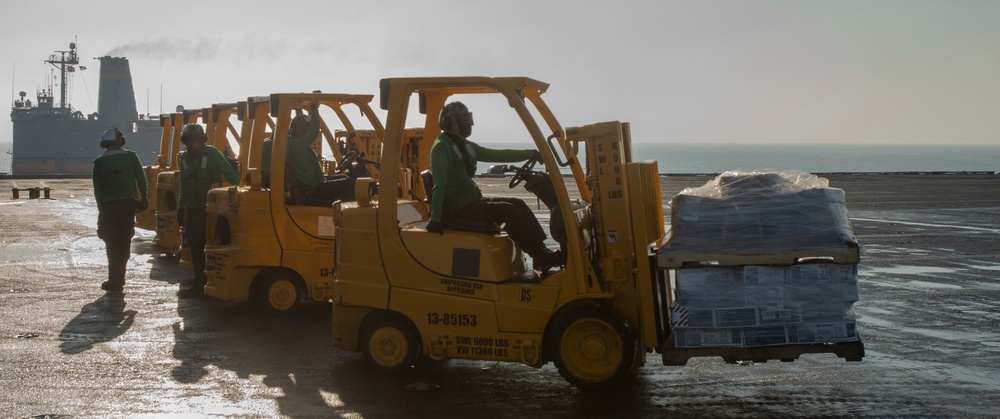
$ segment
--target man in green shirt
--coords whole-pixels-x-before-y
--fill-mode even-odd
[[[178,204],[178,221],[184,228],[184,237],[190,247],[195,279],[183,282],[178,294],[180,298],[199,297],[203,294],[207,279],[205,275],[206,215],[205,209],[208,191],[222,182],[223,177],[232,184],[238,184],[239,176],[221,151],[212,146],[206,145],[207,137],[201,124],[187,124],[182,128],[181,141],[187,149],[179,155],[180,177]]]
[[[471,134],[473,123],[472,114],[462,102],[451,102],[444,106],[439,117],[439,122],[442,132],[432,145],[430,156],[430,164],[433,181],[430,221],[427,226],[428,231],[443,234],[445,227],[459,219],[484,221],[501,225],[518,247],[531,256],[535,268],[544,272],[551,268],[564,264],[564,259],[561,251],[552,251],[545,246],[546,234],[530,209],[521,199],[510,197],[483,197],[479,188],[473,180],[478,161],[497,162],[514,162],[538,158],[538,152],[532,149],[516,150],[510,149],[500,150],[483,147],[467,139]]]
[[[337,200],[353,200],[353,181],[347,178],[327,179],[324,174],[319,157],[312,147],[320,132],[320,125],[321,119],[318,112],[318,103],[311,104],[309,115],[303,115],[300,109],[290,124],[288,138],[286,146],[286,182],[294,188],[299,188],[304,196],[302,203],[316,205],[328,205]],[[263,161],[265,165],[270,166],[270,154],[265,140]],[[269,170],[265,175],[270,175]]]
[[[136,153],[122,148],[125,143],[125,136],[116,128],[109,128],[103,135],[99,145],[107,151],[94,160],[92,177],[95,199],[99,209],[97,234],[105,243],[108,262],[108,280],[101,284],[102,289],[108,291],[120,291],[125,283],[126,266],[130,256],[130,248],[131,240],[135,233],[134,226],[134,217],[136,212],[144,210],[148,207],[146,179],[142,164]]]

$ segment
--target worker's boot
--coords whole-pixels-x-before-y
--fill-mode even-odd
[[[533,269],[538,270],[543,273],[555,267],[562,267],[565,263],[565,256],[561,250],[554,251],[550,250],[543,245],[539,245],[539,249],[535,249],[534,251],[529,253],[532,258]]]
[[[179,290],[177,293],[178,298],[201,298],[204,294],[204,287],[207,281],[200,277],[196,276],[196,278],[182,282]]]
[[[121,291],[124,285],[124,281],[115,281],[109,280],[101,283],[101,289],[107,291]]]

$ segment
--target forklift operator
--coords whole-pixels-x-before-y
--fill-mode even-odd
[[[328,205],[337,200],[348,200],[353,198],[353,182],[348,179],[337,179],[327,180],[324,175],[319,157],[311,147],[320,133],[320,119],[317,103],[312,103],[308,117],[302,114],[300,109],[290,123],[286,153],[287,169],[286,182],[290,182],[296,187],[303,188],[308,198],[309,203],[316,204]],[[270,167],[270,153],[266,153],[264,167]]]
[[[531,256],[534,268],[544,272],[564,264],[564,258],[561,251],[552,251],[545,246],[546,235],[537,219],[528,206],[521,199],[510,197],[483,197],[479,188],[473,180],[478,161],[509,163],[538,158],[538,151],[531,149],[518,150],[510,149],[499,150],[483,147],[467,139],[471,135],[473,123],[472,114],[464,104],[456,101],[446,104],[439,115],[439,124],[442,132],[432,145],[430,155],[430,166],[433,179],[432,198],[430,206],[430,220],[426,227],[427,231],[443,234],[445,227],[460,219],[489,222],[501,225],[518,247]]]

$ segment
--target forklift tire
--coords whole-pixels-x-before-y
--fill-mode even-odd
[[[588,307],[576,311],[568,316],[556,330],[557,355],[554,360],[559,372],[565,379],[579,388],[586,390],[599,389],[616,384],[627,377],[634,367],[636,358],[636,347],[635,340],[626,322],[612,313],[593,307]]]
[[[288,314],[293,312],[300,306],[301,291],[296,281],[296,278],[287,273],[277,273],[266,276],[257,288],[257,298],[260,305],[267,311],[273,314]]]
[[[408,323],[398,318],[384,317],[373,321],[365,330],[361,344],[364,357],[369,365],[378,372],[385,374],[398,374],[410,368],[415,362],[420,352],[420,341],[418,335]]]

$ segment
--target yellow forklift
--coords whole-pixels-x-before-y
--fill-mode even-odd
[[[325,170],[328,174],[335,173],[338,169],[351,172],[353,178],[364,177],[370,177],[377,180],[379,175],[379,159],[381,155],[381,132],[373,129],[351,131],[337,130],[334,133],[337,151],[335,155],[341,157],[336,161],[328,161]]]
[[[321,117],[320,132],[312,148],[319,155],[325,154],[321,141],[325,143],[337,164],[321,164],[329,169],[327,181],[351,182],[345,189],[352,194],[355,174],[378,176],[378,161],[372,158],[370,150],[379,148],[383,127],[370,107],[371,95],[297,93],[248,98],[242,124],[245,129],[250,128],[247,148],[241,149],[240,157],[247,179],[246,185],[212,189],[209,193],[207,209],[207,276],[206,295],[226,301],[239,302],[256,301],[268,311],[279,314],[291,312],[304,300],[315,301],[329,300],[333,294],[333,273],[334,229],[330,206],[309,202],[286,169],[286,158],[289,124],[299,110],[307,111],[314,102]],[[264,140],[270,137],[272,141],[269,178],[262,176]],[[332,132],[329,124],[337,123],[340,127]],[[361,115],[356,121],[347,115]]]
[[[368,200],[365,179],[358,179],[355,202],[334,203],[333,220],[336,227],[335,294],[333,298],[333,346],[362,353],[367,363],[379,371],[391,373],[409,369],[419,356],[433,360],[463,359],[519,362],[536,368],[553,361],[562,377],[584,389],[612,386],[646,361],[646,352],[661,352],[664,365],[684,364],[692,356],[722,356],[727,360],[795,359],[803,352],[834,352],[853,361],[864,354],[860,342],[850,351],[807,345],[744,349],[740,348],[675,349],[671,347],[670,300],[670,273],[658,261],[657,250],[666,239],[657,162],[633,162],[629,124],[613,121],[563,129],[541,97],[549,85],[529,78],[450,77],[446,78],[394,78],[381,80],[380,105],[388,111],[382,151],[382,179],[377,194]],[[494,230],[427,232],[428,204],[422,199],[400,192],[401,183],[387,182],[405,167],[404,126],[414,104],[424,116],[424,143],[429,146],[440,131],[438,116],[445,102],[456,100],[471,103],[493,97],[498,109],[511,109],[542,157],[540,161],[530,160],[522,166],[507,166],[511,189],[523,183],[549,210],[550,234],[567,258],[564,266],[554,271],[530,270],[522,252],[505,233]],[[477,124],[490,118],[476,116]]]
[[[161,128],[161,139],[160,146],[156,162],[153,164],[145,166],[144,170],[147,181],[148,201],[149,207],[146,209],[136,214],[136,227],[142,229],[151,231],[155,231],[157,224],[156,220],[157,198],[156,187],[159,173],[163,171],[169,170],[171,150],[170,148],[172,131],[171,118],[169,114],[159,115],[159,120]]]

